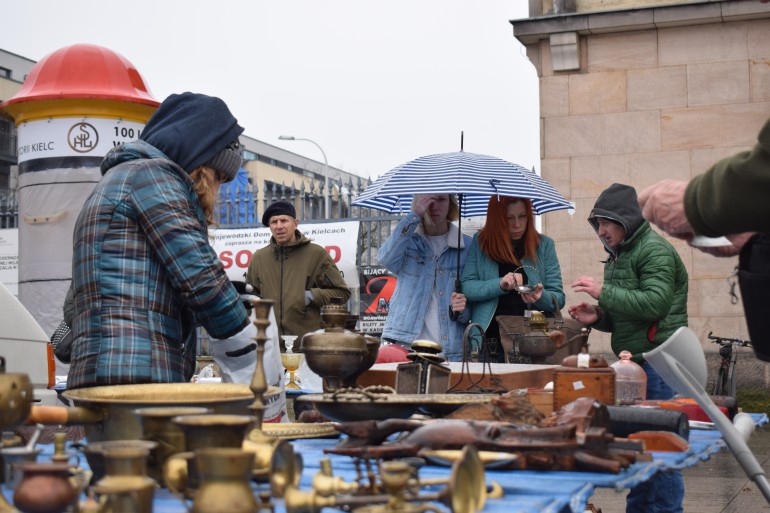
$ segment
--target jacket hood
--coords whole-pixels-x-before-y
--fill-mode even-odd
[[[188,173],[207,162],[234,141],[244,130],[221,99],[201,94],[187,92],[180,94],[172,94],[162,103],[143,129],[140,139],[157,148]]]
[[[104,175],[112,168],[122,163],[139,159],[162,159],[168,162],[171,167],[179,170],[182,175],[184,170],[180,170],[179,166],[169,160],[167,156],[157,149],[144,141],[137,140],[123,144],[112,149],[106,154],[100,166],[101,174]]]
[[[589,215],[588,221],[598,233],[598,218],[605,218],[620,224],[626,229],[626,239],[630,239],[644,222],[636,191],[633,187],[627,185],[615,183],[601,193]]]

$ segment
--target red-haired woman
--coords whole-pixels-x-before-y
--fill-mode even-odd
[[[461,280],[462,290],[471,306],[472,322],[477,323],[484,328],[488,344],[489,360],[502,362],[506,359],[500,342],[499,325],[495,319],[496,315],[523,315],[528,306],[544,312],[549,316],[564,306],[565,299],[560,268],[555,249],[554,241],[536,231],[532,206],[530,200],[515,197],[493,196],[489,202],[485,226],[475,236],[469,250]],[[535,287],[531,293],[516,293],[516,285],[530,285]],[[480,344],[480,336],[476,336],[473,343],[477,348]]]

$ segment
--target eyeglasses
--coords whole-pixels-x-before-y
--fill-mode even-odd
[[[237,153],[242,154],[243,148],[238,139],[236,139],[226,147],[226,149],[237,152]]]

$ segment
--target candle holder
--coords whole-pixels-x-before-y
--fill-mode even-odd
[[[265,436],[262,430],[262,424],[266,407],[264,401],[264,394],[268,390],[268,386],[264,369],[264,357],[265,345],[268,339],[266,332],[267,328],[270,324],[269,317],[270,310],[275,302],[267,299],[252,299],[251,302],[253,306],[255,318],[252,322],[257,327],[257,333],[254,339],[257,345],[256,354],[256,364],[250,387],[255,397],[253,402],[249,407],[253,415],[257,420],[249,435],[249,439],[256,442],[268,441],[270,439]]]

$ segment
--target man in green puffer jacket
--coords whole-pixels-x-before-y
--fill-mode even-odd
[[[588,219],[602,241],[608,254],[604,270],[604,284],[590,277],[580,276],[572,286],[576,292],[586,292],[598,301],[598,305],[582,304],[570,307],[569,311],[573,318],[601,331],[612,332],[612,351],[617,355],[623,350],[631,352],[636,363],[643,363],[642,353],[651,350],[666,340],[681,326],[687,326],[688,275],[681,259],[673,246],[653,230],[643,217],[633,187],[614,183],[599,196]]]
[[[681,259],[673,246],[653,230],[642,216],[635,189],[624,184],[614,184],[600,194],[588,219],[603,243],[608,254],[604,270],[604,283],[589,276],[580,276],[572,285],[574,291],[587,293],[599,303],[593,306],[585,302],[568,307],[572,318],[595,329],[612,333],[611,341],[613,352],[617,355],[623,350],[629,350],[647,374],[647,399],[670,399],[675,393],[643,358],[642,353],[662,343],[680,327],[687,326],[688,275]],[[632,489],[627,498],[627,512],[660,511],[681,512],[684,487],[681,472],[659,473],[652,479]]]

